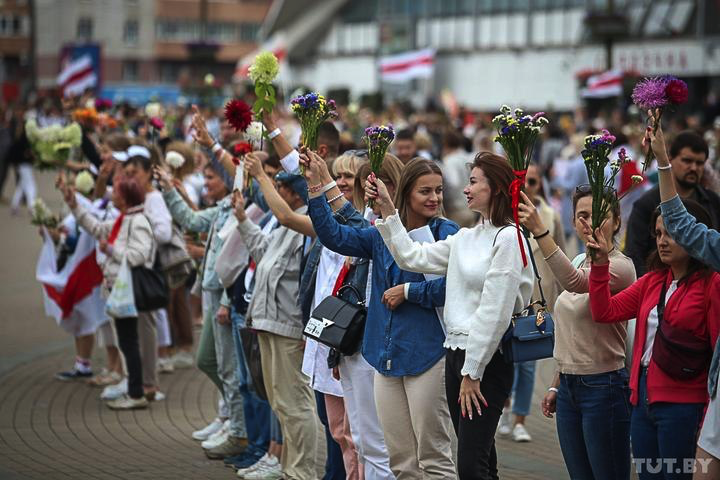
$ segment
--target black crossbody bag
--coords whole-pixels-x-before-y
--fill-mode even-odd
[[[339,288],[336,295],[326,297],[313,311],[303,333],[304,335],[330,347],[347,356],[352,355],[358,351],[362,342],[367,314],[367,310],[363,298],[354,286],[347,284]],[[349,290],[356,295],[358,301],[354,303],[341,297],[342,291]]]

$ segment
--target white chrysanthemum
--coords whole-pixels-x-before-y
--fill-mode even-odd
[[[93,190],[94,186],[94,180],[91,174],[86,169],[77,175],[75,179],[75,188],[83,194],[87,194]]]
[[[165,160],[169,166],[176,170],[182,167],[185,163],[185,159],[180,153],[171,150],[166,153]]]
[[[148,117],[152,118],[153,117],[160,117],[162,113],[162,107],[160,103],[156,102],[151,102],[146,105],[145,109],[145,113]]]
[[[254,148],[258,148],[261,142],[264,129],[261,122],[253,121],[255,122],[251,122],[245,132],[245,135],[248,142],[252,143]]]

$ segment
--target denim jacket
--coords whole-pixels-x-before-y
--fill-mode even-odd
[[[324,198],[319,197],[310,200],[309,211],[315,231],[323,245],[340,254],[373,260],[371,296],[361,352],[366,360],[381,374],[394,377],[421,374],[430,368],[446,354],[443,347],[444,335],[435,308],[445,304],[445,278],[429,281],[421,274],[404,271],[398,267],[375,227],[358,228],[340,224],[334,217]],[[389,310],[381,301],[386,289],[405,283],[410,283],[408,299],[393,310]],[[434,219],[429,225],[436,239],[443,239],[457,231],[459,226],[447,219]]]
[[[202,289],[207,290],[219,290],[223,289],[214,268],[216,259],[224,243],[216,233],[220,231],[233,211],[230,195],[224,198],[218,202],[216,206],[197,211],[191,210],[176,190],[172,189],[162,194],[173,218],[183,229],[194,232],[209,232],[206,250],[200,275],[202,280]]]
[[[695,218],[688,213],[678,195],[660,204],[661,212],[665,226],[671,237],[693,257],[701,261],[714,270],[720,272],[720,232],[710,229],[703,224],[697,222]],[[708,377],[710,397],[715,398],[720,370],[720,339],[717,341]]]

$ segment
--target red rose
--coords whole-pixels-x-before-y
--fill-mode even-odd
[[[689,94],[687,84],[683,81],[678,79],[674,79],[669,81],[665,89],[665,93],[670,102],[677,105],[685,103],[688,101]]]
[[[246,142],[238,142],[234,147],[234,154],[239,157],[241,157],[244,155],[252,152],[252,147],[250,143]]]
[[[248,127],[252,120],[252,110],[244,101],[235,99],[228,102],[225,106],[224,116],[230,124],[235,130],[244,132]]]
[[[157,130],[162,130],[164,127],[164,122],[158,117],[152,117],[149,122],[151,126]]]

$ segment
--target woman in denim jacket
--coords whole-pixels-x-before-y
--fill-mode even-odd
[[[660,125],[654,135],[649,127],[645,141],[649,140],[658,163],[658,173],[661,201],[660,208],[665,226],[670,236],[691,256],[707,264],[713,270],[720,271],[720,232],[697,221],[687,210],[679,197],[672,177],[662,129]],[[708,376],[708,392],[710,396],[698,442],[697,459],[705,464],[696,464],[697,470],[693,479],[705,478],[709,479],[720,478],[720,401],[717,395],[717,389],[720,373],[720,338],[715,346]],[[654,123],[655,112],[648,112]]]
[[[399,269],[375,227],[353,227],[340,224],[333,215],[323,192],[331,180],[322,167],[324,161],[311,152],[304,159],[311,197],[309,210],[315,231],[325,247],[344,255],[372,259],[372,285],[366,326],[361,353],[376,372],[374,379],[375,401],[390,457],[390,467],[397,478],[456,478],[455,468],[450,447],[449,414],[445,407],[443,329],[435,309],[445,303],[445,278],[426,282],[423,275],[404,271]],[[457,225],[442,217],[442,174],[435,163],[421,159],[415,159],[406,165],[396,193],[406,224],[412,228],[428,226],[436,241],[443,239],[459,230]]]

